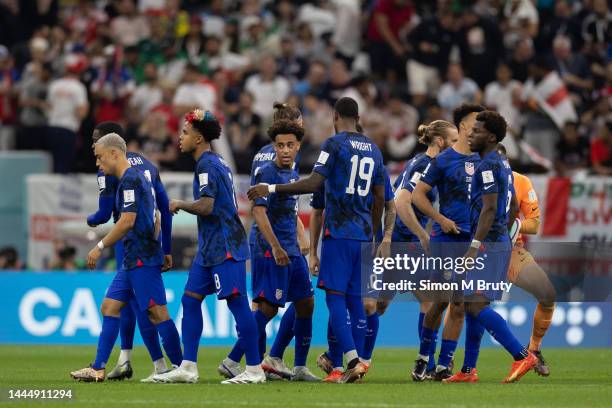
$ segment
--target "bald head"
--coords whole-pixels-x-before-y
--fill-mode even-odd
[[[96,159],[96,164],[105,175],[112,175],[120,178],[126,168],[130,166],[126,156],[127,151],[126,142],[122,137],[115,133],[109,133],[100,138],[94,145],[94,152]]]

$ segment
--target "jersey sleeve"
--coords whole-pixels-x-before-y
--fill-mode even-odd
[[[327,178],[331,175],[335,162],[337,153],[337,149],[332,139],[328,139],[323,143],[320,154],[313,168],[313,172],[316,172]]]
[[[427,165],[423,164],[422,166],[414,166],[410,171],[405,177],[402,184],[401,188],[405,189],[412,193],[416,187],[416,186],[423,176],[425,170]]]
[[[491,162],[487,161],[483,161],[476,171],[475,177],[479,178],[482,186],[482,195],[497,193],[499,192],[499,173]]]
[[[139,179],[135,177],[131,177],[129,178],[125,178],[119,187],[118,192],[120,198],[121,208],[118,208],[119,212],[124,213],[129,212],[136,213],[140,204],[142,191],[141,184]]]
[[[272,171],[271,171],[269,165],[264,167],[259,167],[255,175],[255,184],[264,183],[271,184],[275,184],[276,180]],[[261,206],[268,207],[268,203],[270,196],[266,196],[268,197],[263,197],[259,198],[254,201],[254,206]]]
[[[385,169],[384,173],[385,181],[385,203],[394,199],[394,193],[390,177],[387,171]]]
[[[322,186],[318,191],[312,194],[310,204],[313,209],[324,209],[325,205],[325,197],[324,186]]]
[[[198,184],[199,192],[198,194],[199,198],[205,197],[209,197],[214,198],[217,196],[218,186],[219,182],[218,177],[220,177],[217,171],[211,166],[204,163],[199,163],[196,170],[197,172]]]
[[[537,195],[529,178],[525,177],[515,187],[520,208],[520,212],[524,217],[526,219],[531,219],[536,218],[540,216],[540,210]]]
[[[153,184],[155,192],[156,203],[161,215],[162,246],[165,254],[171,254],[171,247],[172,215],[169,210],[169,200],[166,191],[158,173],[157,176]]]
[[[443,171],[440,166],[439,162],[434,158],[424,169],[420,178],[422,181],[432,187],[436,186],[443,179],[444,175]]]

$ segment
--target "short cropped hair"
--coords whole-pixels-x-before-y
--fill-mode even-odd
[[[359,115],[358,105],[356,101],[349,97],[341,97],[335,104],[334,108],[341,118],[352,118],[357,119]]]
[[[95,126],[94,130],[98,130],[100,135],[96,139],[92,140],[95,142],[101,137],[107,134],[111,133],[115,133],[124,139],[125,135],[125,132],[123,128],[119,123],[110,121],[101,122]]]
[[[104,148],[115,148],[119,150],[126,155],[127,151],[127,148],[125,140],[122,137],[115,133],[108,133],[100,138],[95,144],[100,146]]]

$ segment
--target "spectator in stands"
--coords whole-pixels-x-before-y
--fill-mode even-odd
[[[594,173],[600,175],[605,175],[607,176],[612,175],[612,120],[609,119],[605,126],[601,128],[597,138],[592,141],[590,155],[592,165]]]
[[[411,157],[417,143],[416,130],[419,123],[419,115],[417,110],[412,106],[406,103],[401,92],[396,90],[389,96],[387,108],[384,112],[384,122],[388,130],[388,136],[386,140],[386,150],[391,159],[397,161],[402,161]]]
[[[535,38],[538,32],[539,22],[539,17],[538,12],[532,0],[507,0],[503,10],[505,21],[505,34],[504,43],[508,49],[512,49],[517,40],[521,38]]]
[[[335,23],[331,40],[331,44],[335,47],[335,56],[342,59],[346,62],[347,66],[351,66],[353,61],[359,52],[361,47],[361,13],[359,0],[337,0],[334,2],[335,10]]]
[[[45,146],[45,138],[47,122],[46,112],[49,108],[49,104],[47,101],[47,95],[50,82],[53,74],[51,64],[47,63],[42,64],[37,63],[30,65],[31,74],[29,78],[22,80],[20,86],[19,105],[21,109],[19,119],[21,125],[16,146],[20,149],[33,150],[43,150]]]
[[[295,46],[295,54],[300,57],[306,60],[317,59],[326,59],[327,57],[325,51],[324,45],[320,38],[315,36],[310,26],[307,22],[301,22],[297,28],[297,38]]]
[[[270,54],[266,54],[261,57],[258,72],[247,79],[245,85],[244,89],[253,95],[254,101],[253,110],[262,118],[264,125],[271,120],[273,112],[273,105],[275,101],[284,102],[289,95],[290,89],[290,84],[288,80],[282,76],[278,75],[276,62],[274,57]]]
[[[19,258],[17,250],[11,246],[7,246],[0,249],[0,270],[18,270],[23,269],[23,265]]]
[[[175,146],[167,123],[167,117],[162,112],[156,111],[147,114],[143,117],[143,121],[138,131],[137,138],[135,142],[136,146],[131,143],[130,150],[134,150],[142,152],[147,158],[157,165],[164,169],[171,169],[178,156],[178,151]]]
[[[415,16],[415,8],[410,0],[379,0],[375,5],[367,32],[368,48],[372,73],[378,78],[390,81],[395,81],[405,75],[405,56],[408,50],[407,44],[403,40],[401,34],[409,30]]]
[[[286,35],[281,38],[281,53],[277,60],[279,74],[293,82],[300,80],[304,77],[308,69],[308,65],[306,60],[296,54],[294,41],[291,36]]]
[[[296,83],[293,88],[293,94],[299,96],[301,100],[308,94],[316,95],[319,99],[327,99],[329,96],[329,84],[327,76],[327,67],[324,62],[318,60],[310,61],[310,65],[306,77],[302,80]]]
[[[539,53],[548,53],[551,49],[554,38],[558,36],[565,36],[569,38],[573,46],[573,50],[577,51],[581,49],[583,44],[582,35],[582,29],[581,25],[576,17],[573,13],[573,0],[556,0],[554,6],[554,14],[549,21],[543,21],[540,25],[540,30],[536,42],[536,47]]]
[[[119,0],[116,4],[119,15],[112,20],[110,26],[110,34],[112,35],[114,42],[120,45],[127,46],[137,45],[140,41],[149,37],[150,33],[149,23],[144,15],[139,14],[134,0]]]
[[[254,96],[245,91],[240,96],[239,108],[238,112],[229,118],[227,126],[228,135],[231,147],[236,163],[238,172],[242,174],[249,174],[251,163],[253,157],[259,148],[265,143],[261,138],[261,130],[262,120],[260,116],[253,111]]]
[[[451,11],[447,9],[439,10],[436,17],[424,19],[410,34],[409,41],[415,47],[411,57],[407,64],[407,73],[409,84],[409,92],[415,106],[420,107],[425,103],[427,97],[433,97],[437,93],[441,77],[446,73],[451,49],[455,41],[454,34],[454,20]]]
[[[335,59],[331,64],[329,68],[329,80],[328,103],[333,106],[337,100],[341,97],[344,92],[351,84],[351,75],[347,68],[346,63],[340,59]]]
[[[454,108],[465,102],[474,103],[479,104],[482,98],[481,92],[477,84],[471,78],[465,78],[461,64],[453,63],[448,66],[447,81],[441,87],[438,96],[438,103],[446,112],[447,117],[450,118],[451,113]]]
[[[561,139],[557,145],[557,156],[555,162],[555,166],[558,173],[562,175],[571,175],[574,171],[588,168],[589,163],[590,147],[588,139],[578,133],[578,123],[574,122],[567,122],[561,134]]]
[[[209,73],[218,70],[224,70],[232,74],[235,80],[239,80],[243,75],[244,72],[250,68],[250,60],[243,55],[232,52],[229,50],[224,50],[222,46],[222,42],[220,38],[214,35],[209,35],[206,40],[204,51],[205,52],[206,64]]]
[[[17,104],[16,102],[18,73],[14,66],[13,59],[8,50],[5,46],[0,45],[0,150],[9,150],[15,147],[15,124],[17,117]]]
[[[156,65],[152,63],[147,63],[144,67],[144,82],[137,86],[130,98],[128,106],[130,110],[130,120],[136,122],[140,122],[144,119],[146,114],[154,107],[160,104],[163,96],[163,92],[159,84]]]
[[[510,68],[506,63],[503,62],[498,65],[496,72],[497,81],[489,83],[486,87],[484,93],[484,105],[491,109],[498,111],[506,120],[508,126],[507,131],[514,137],[520,134],[521,127],[520,96],[522,84],[519,81],[512,79],[512,72]],[[507,149],[507,156],[514,159],[518,153],[516,150],[515,143],[510,141],[511,138],[506,138],[504,142]]]
[[[66,71],[63,77],[52,81],[49,86],[47,101],[49,105],[47,135],[45,144],[52,154],[54,171],[58,173],[67,173],[72,170],[76,153],[77,139],[77,133],[83,119],[87,114],[89,107],[86,88],[79,79],[79,74],[84,70],[86,63],[81,55],[70,54],[65,61]]]
[[[201,71],[205,73],[207,72],[207,68],[203,59],[204,50],[206,39],[202,30],[202,19],[198,16],[195,15],[190,18],[189,33],[181,40],[181,52],[184,58],[191,64],[199,66]]]
[[[582,29],[582,35],[587,47],[588,53],[593,58],[601,57],[605,55],[606,49],[610,47],[610,43],[612,39],[612,12],[610,12],[607,0],[593,0],[593,12],[587,16],[583,22]]]
[[[193,64],[188,64],[185,69],[185,73],[182,84],[177,87],[173,102],[175,115],[181,117],[188,112],[197,108],[205,110],[215,111],[217,106],[217,94],[214,87],[201,73],[199,67]]]
[[[56,243],[56,251],[54,255],[54,260],[51,264],[50,269],[54,270],[67,271],[74,271],[78,269],[76,261],[76,248],[68,245],[64,242],[60,240],[60,243]]]
[[[576,103],[580,103],[580,98],[584,97],[588,97],[587,93],[593,88],[593,82],[590,71],[588,62],[582,54],[572,52],[571,42],[569,38],[565,36],[557,36],[553,42],[553,49],[554,67],[565,83],[569,91],[575,94],[574,99]]]
[[[463,68],[469,77],[474,79],[481,88],[495,79],[495,68],[503,56],[504,52],[502,34],[497,23],[488,17],[479,16],[475,7],[467,7],[462,16],[462,27],[459,33],[459,42],[461,53],[461,60]]]
[[[27,81],[32,78],[37,76],[33,71],[35,70],[39,71],[39,67],[43,64],[47,62],[47,54],[49,47],[48,41],[44,38],[38,37],[34,37],[29,43],[29,48],[30,56],[31,60],[24,66],[23,71],[21,75],[21,81]]]
[[[508,64],[513,73],[513,78],[523,83],[526,81],[529,75],[529,65],[534,56],[533,41],[529,38],[518,39],[513,52]]]
[[[160,45],[163,62],[158,67],[158,75],[161,79],[172,82],[177,86],[182,81],[187,64],[187,60],[178,56],[176,42],[171,38],[166,38]]]

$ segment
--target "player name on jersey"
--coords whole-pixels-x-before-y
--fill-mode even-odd
[[[358,141],[350,140],[350,144],[351,144],[353,148],[362,151],[372,151],[372,147],[371,143],[364,142]]]

